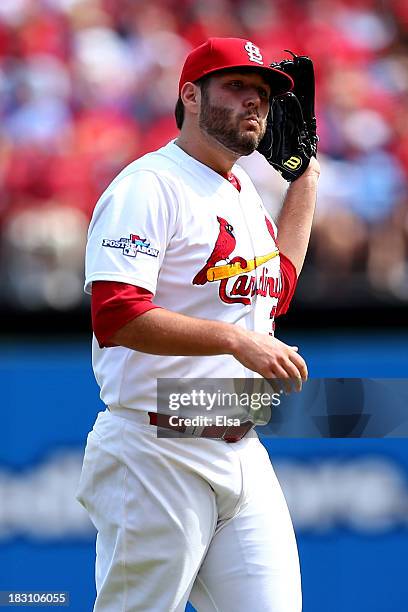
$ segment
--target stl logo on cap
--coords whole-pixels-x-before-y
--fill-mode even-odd
[[[252,61],[257,63],[261,65],[263,65],[263,58],[259,48],[251,42],[249,40],[245,45],[244,47],[248,55],[250,61]]]

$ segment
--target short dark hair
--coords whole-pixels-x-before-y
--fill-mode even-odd
[[[182,101],[180,95],[175,106],[175,111],[174,111],[177,128],[181,130],[184,120],[184,105]],[[194,82],[199,86],[202,93],[207,91],[211,75],[207,75]]]
[[[180,95],[177,101],[174,112],[175,116],[176,124],[178,129],[181,130],[184,120],[184,105],[182,101]]]

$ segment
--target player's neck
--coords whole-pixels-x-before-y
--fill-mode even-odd
[[[228,174],[240,155],[235,154],[216,141],[211,137],[198,130],[192,133],[182,131],[176,141],[177,145],[190,156],[204,164],[216,172],[224,176]]]

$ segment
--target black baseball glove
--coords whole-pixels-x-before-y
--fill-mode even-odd
[[[268,115],[266,132],[257,149],[278,172],[289,182],[296,180],[307,169],[311,157],[316,155],[318,139],[316,131],[316,122],[314,105],[315,95],[315,83],[313,63],[308,56],[298,56],[288,51],[294,57],[271,65],[292,77],[294,84],[292,92],[271,98],[270,111]]]

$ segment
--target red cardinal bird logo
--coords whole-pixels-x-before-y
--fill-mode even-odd
[[[219,233],[214,248],[205,265],[196,275],[192,281],[194,285],[204,285],[207,281],[207,271],[217,263],[222,260],[225,260],[229,264],[229,256],[233,251],[236,245],[236,240],[233,233],[233,228],[226,219],[216,216],[220,226]]]

